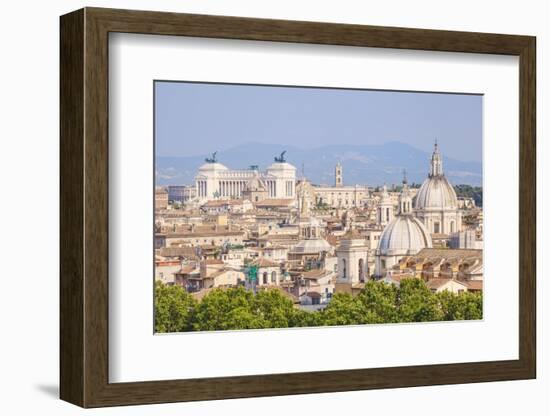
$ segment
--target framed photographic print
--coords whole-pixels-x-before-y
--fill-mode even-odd
[[[535,162],[535,37],[90,8],[61,16],[61,399],[86,407],[188,401],[523,379],[536,377],[535,289],[536,193]]]

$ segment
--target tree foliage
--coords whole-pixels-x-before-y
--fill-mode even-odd
[[[197,303],[193,297],[182,288],[178,286],[169,286],[165,285],[160,282],[156,282],[155,287],[155,332],[181,332],[190,330],[193,317],[194,309]]]
[[[297,308],[290,299],[277,289],[263,290],[255,294],[242,287],[213,289],[199,302],[181,288],[156,283],[155,306],[156,313],[155,326],[157,332],[167,332],[302,327],[391,323],[482,319],[482,295],[465,292],[457,294],[446,291],[434,294],[421,279],[402,279],[399,287],[381,282],[369,281],[357,296],[345,293],[335,293],[330,302],[324,309],[310,312]]]
[[[446,291],[444,291],[437,294],[437,300],[443,316],[442,319],[447,321],[460,320],[469,320],[482,319],[483,315],[483,304],[481,294],[478,294],[466,292],[459,294],[458,296]]]
[[[456,193],[458,197],[473,198],[475,202],[476,206],[481,207],[483,206],[483,191],[482,187],[478,186],[474,186],[462,184],[454,187]]]

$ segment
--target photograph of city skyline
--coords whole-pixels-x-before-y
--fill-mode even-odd
[[[166,81],[154,81],[155,158],[154,227],[155,333],[233,330],[475,320],[483,319],[483,173],[482,169],[483,95],[466,94]]]

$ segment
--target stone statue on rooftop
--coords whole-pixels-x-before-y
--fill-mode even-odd
[[[286,161],[285,157],[283,156],[286,154],[286,150],[284,150],[280,155],[279,157],[275,157],[274,160],[276,162],[281,163],[285,163]]]
[[[217,152],[218,151],[214,152],[213,152],[210,158],[205,158],[205,162],[210,163],[217,163],[217,157],[216,159]]]

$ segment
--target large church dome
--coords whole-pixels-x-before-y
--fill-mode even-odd
[[[422,249],[432,247],[432,241],[429,233],[419,219],[411,215],[397,215],[385,228],[381,235],[378,246],[379,254],[384,255],[400,255],[415,254]]]
[[[457,209],[458,203],[456,193],[454,189],[445,176],[433,176],[426,179],[419,190],[416,196],[415,205],[415,209],[433,209],[442,210]]]
[[[435,210],[439,211],[454,210],[458,209],[458,203],[456,193],[453,187],[443,173],[442,158],[436,141],[432,156],[431,163],[431,168],[428,177],[424,182],[416,195],[415,206],[416,210]]]

